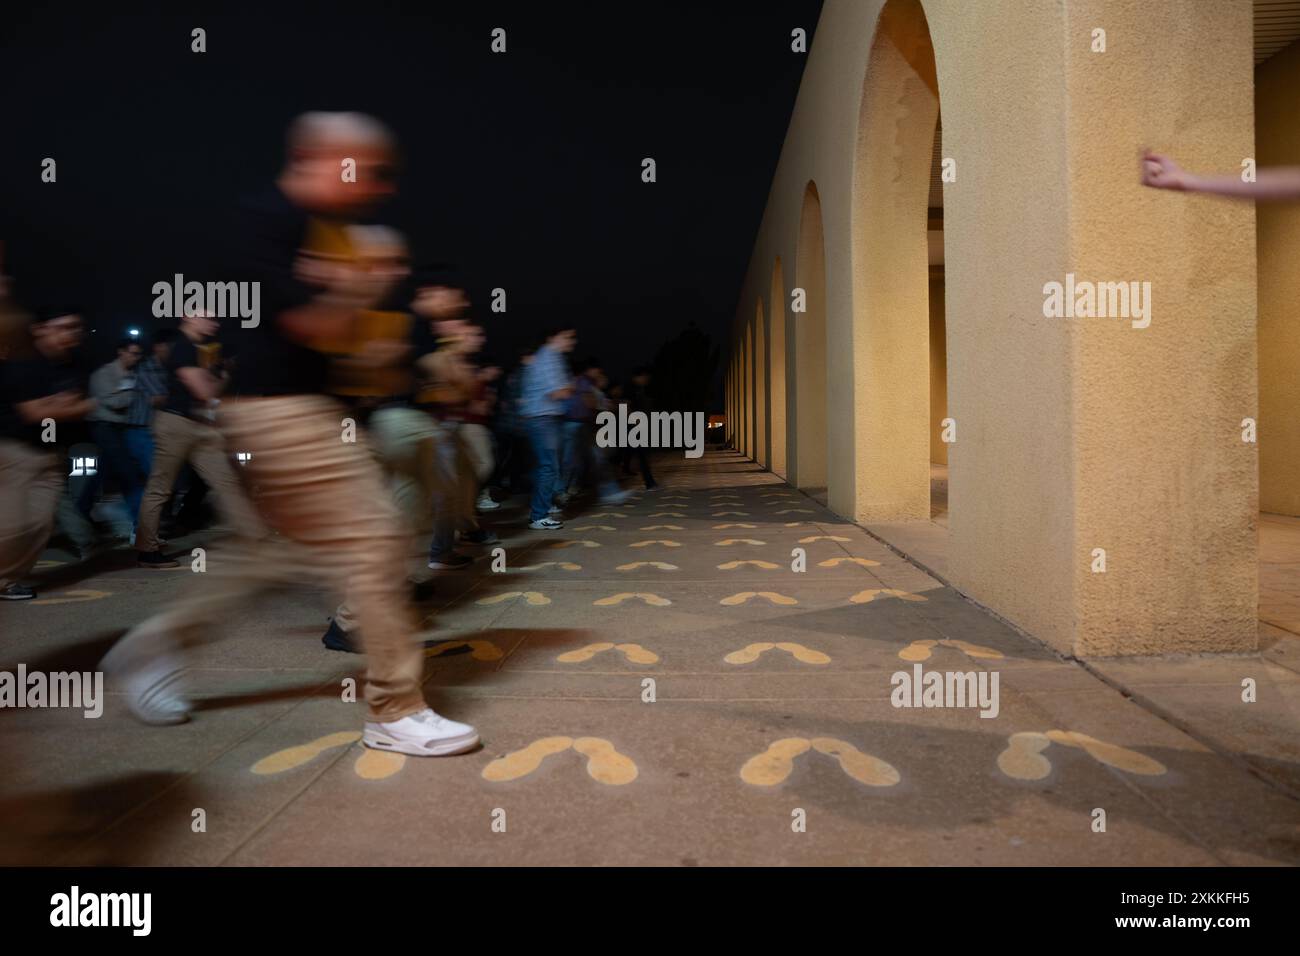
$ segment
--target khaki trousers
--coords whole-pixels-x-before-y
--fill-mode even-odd
[[[239,536],[251,538],[265,537],[265,529],[241,484],[221,434],[215,426],[172,413],[160,411],[155,415],[153,424],[154,454],[152,468],[142,499],[136,537],[137,551],[151,552],[159,550],[158,531],[160,518],[182,466],[188,461],[213,491],[221,514]]]
[[[436,517],[434,503],[449,498],[453,477],[439,465],[439,444],[449,440],[428,412],[406,407],[388,407],[377,410],[371,417],[368,428],[370,440],[377,459],[387,476],[391,493],[402,522],[412,539],[427,535],[431,531]],[[360,626],[359,616],[345,599],[334,611],[335,624],[347,634]],[[417,579],[427,579],[429,572],[422,569]],[[409,550],[413,540],[406,542]]]
[[[0,589],[19,583],[31,571],[48,542],[64,487],[62,459],[58,453],[37,448],[22,442],[0,438]]]
[[[241,467],[260,518],[275,535],[252,543],[240,537],[232,547],[209,557],[206,573],[191,582],[189,592],[176,606],[133,629],[114,652],[120,666],[131,666],[135,658],[213,639],[212,628],[229,628],[253,594],[276,583],[320,583],[347,597],[358,618],[368,668],[365,695],[372,721],[391,722],[427,707],[421,691],[423,652],[413,640],[415,625],[405,589],[402,554],[407,539],[379,469],[365,440],[343,442],[343,420],[350,415],[342,405],[321,395],[237,399],[222,404],[218,424],[230,452],[248,452],[252,457]]]

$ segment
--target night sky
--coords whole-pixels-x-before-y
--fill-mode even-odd
[[[91,346],[104,357],[129,324],[151,329],[152,284],[179,272],[206,281],[229,240],[229,212],[236,199],[266,186],[280,168],[285,128],[293,116],[308,109],[352,109],[376,114],[394,128],[405,152],[399,195],[374,217],[402,229],[412,242],[415,262],[455,262],[489,334],[488,352],[502,361],[548,325],[573,322],[579,330],[578,355],[596,354],[616,376],[645,361],[690,321],[724,341],[807,57],[790,50],[792,28],[814,33],[820,2],[595,5],[403,4],[368,2],[199,12],[168,4],[124,14],[117,4],[75,11],[58,4],[25,14],[6,9],[0,49],[4,96],[0,237],[8,241],[6,261],[25,305],[76,302],[97,332]],[[508,313],[488,311],[490,289],[507,289]],[[57,159],[57,184],[40,183],[41,159]],[[490,52],[491,29],[506,28],[508,53]],[[192,28],[207,29],[207,53],[190,52]],[[658,183],[641,182],[641,159],[656,159]]]

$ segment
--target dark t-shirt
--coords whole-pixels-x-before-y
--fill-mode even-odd
[[[73,391],[86,395],[89,375],[87,368],[76,354],[63,361],[53,361],[38,353],[34,357],[0,363],[0,428],[4,429],[5,436],[39,446],[46,447],[41,440],[42,427],[39,422],[27,424],[17,416],[16,406],[21,403],[51,396],[64,391]],[[57,432],[61,440],[69,428],[78,430],[75,422],[59,422]]]
[[[191,393],[181,380],[177,373],[179,369],[190,367],[201,367],[196,347],[188,337],[181,333],[172,346],[165,367],[167,378],[167,393],[166,400],[162,407],[164,411],[184,416],[190,416],[196,403]]]
[[[280,313],[307,304],[319,290],[295,277],[294,266],[308,230],[309,214],[292,204],[276,186],[242,205],[235,234],[236,268],[233,280],[260,282],[259,325],[245,329],[237,317],[222,320],[238,358],[231,393],[252,396],[314,394],[325,391],[330,358],[284,336],[277,323]]]

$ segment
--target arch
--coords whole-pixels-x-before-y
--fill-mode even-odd
[[[827,487],[827,428],[828,414],[826,293],[824,236],[820,197],[815,183],[810,180],[804,190],[797,245],[795,275],[796,289],[803,292],[803,312],[793,314],[795,382],[795,441],[791,443],[790,458],[793,463],[790,480],[797,487],[817,492]]]
[[[832,507],[850,509],[856,520],[872,523],[930,519],[931,474],[931,350],[929,220],[931,166],[939,109],[935,62],[926,17],[918,0],[888,0],[880,13],[863,84],[854,170],[852,214],[854,301],[852,324],[854,434],[851,442],[833,442],[840,455],[831,468],[842,479],[831,483],[842,493]]]
[[[783,478],[787,477],[787,379],[785,291],[782,270],[781,257],[777,256],[774,263],[771,281],[769,303],[769,395],[770,470]]]
[[[741,450],[748,458],[753,456],[752,428],[753,408],[752,331],[752,323],[747,319],[742,323],[741,346]]]

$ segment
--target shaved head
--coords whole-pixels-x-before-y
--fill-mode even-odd
[[[297,152],[335,151],[352,147],[360,147],[390,152],[396,148],[396,142],[390,130],[378,120],[366,114],[354,112],[334,112],[314,111],[300,115],[290,126],[287,137],[287,151],[291,156]]]

